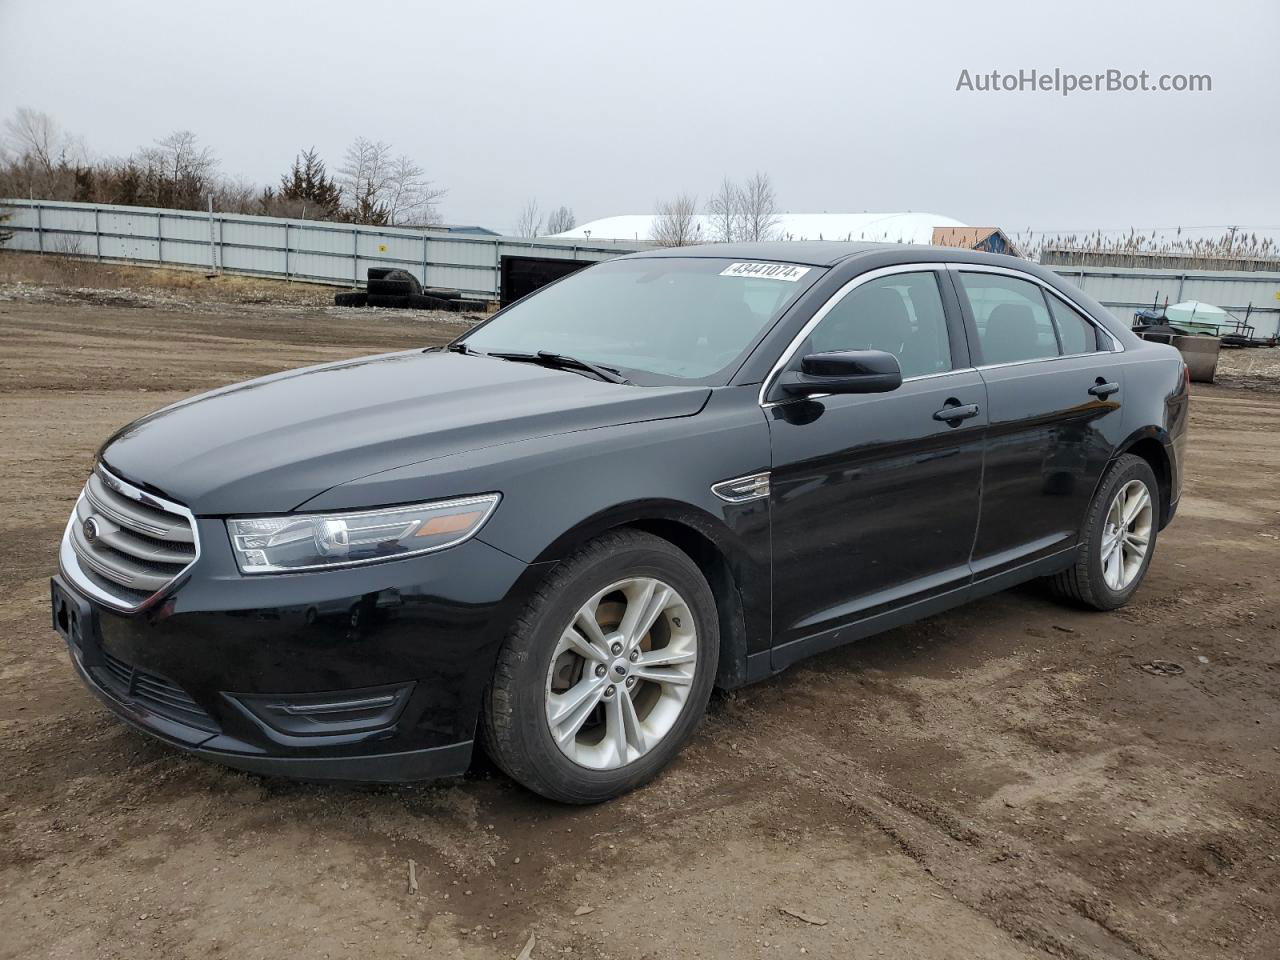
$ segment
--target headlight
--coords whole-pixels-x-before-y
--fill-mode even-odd
[[[369,511],[326,514],[301,514],[255,519],[229,519],[227,525],[239,569],[245,574],[276,573],[354,565],[396,559],[435,551],[461,543],[476,533],[496,508],[501,496],[495,493],[457,499]]]

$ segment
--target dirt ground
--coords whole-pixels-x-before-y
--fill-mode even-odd
[[[324,307],[331,291],[251,285],[162,289],[94,274],[85,286],[9,272],[0,260],[0,834],[0,958],[514,957],[533,939],[532,958],[838,957],[941,958],[1262,958],[1280,956],[1280,606],[1275,596],[1280,524],[1280,392],[1264,389],[1280,351],[1224,356],[1225,386],[1196,386],[1189,470],[1180,516],[1161,539],[1148,580],[1130,607],[1107,616],[1058,607],[1035,588],[1022,588],[811,660],[768,682],[714,699],[708,720],[675,766],[645,789],[595,809],[560,808],[518,789],[480,759],[466,779],[414,788],[344,789],[263,779],[192,759],[125,728],[81,688],[47,619],[47,585],[61,528],[100,441],[117,425],[197,390],[283,368],[448,339],[463,321],[420,314]],[[1177,662],[1181,675],[1153,675],[1140,668],[1154,659]],[[419,891],[407,890],[409,861],[415,862]]]

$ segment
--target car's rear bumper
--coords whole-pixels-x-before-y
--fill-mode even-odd
[[[67,641],[77,673],[100,700],[128,723],[177,747],[246,771],[311,779],[392,782],[426,780],[463,773],[469,764],[480,701],[506,627],[523,603],[537,570],[476,540],[440,554],[353,571],[269,578],[196,575],[167,599],[144,612],[124,615],[92,601],[66,576],[55,577],[51,585],[54,627]]]

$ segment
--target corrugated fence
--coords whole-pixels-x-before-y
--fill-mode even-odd
[[[402,228],[361,226],[219,213],[0,198],[0,207],[12,212],[10,248],[118,261],[136,261],[354,286],[362,285],[369,266],[395,266],[411,271],[426,286],[456,288],[472,296],[495,300],[501,297],[501,257],[522,256],[598,261],[642,248],[646,244],[618,241],[575,241],[474,236]],[[1196,299],[1222,307],[1242,320],[1251,306],[1250,320],[1258,337],[1275,336],[1280,325],[1280,273],[1063,266],[1052,268],[1129,322],[1134,310],[1158,303]]]
[[[1254,336],[1260,338],[1275,336],[1280,320],[1280,273],[1248,271],[1224,271],[1077,266],[1050,266],[1056,273],[1082,289],[1127,323],[1135,310],[1160,305],[1196,300],[1220,307],[1243,321],[1248,313],[1248,321],[1255,329]]]
[[[14,233],[9,249],[72,255],[108,261],[132,261],[334,284],[363,285],[368,267],[398,267],[412,272],[426,286],[457,289],[482,299],[499,299],[501,256],[521,256],[597,261],[635,250],[637,245],[603,241],[587,245],[579,241],[478,236],[405,228],[365,226],[220,213],[64,202],[0,199],[0,206],[12,214],[4,227]]]

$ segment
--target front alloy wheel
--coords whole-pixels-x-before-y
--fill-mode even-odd
[[[546,718],[557,746],[569,760],[598,771],[620,768],[642,757],[668,734],[682,713],[696,672],[698,643],[695,621],[684,599],[672,586],[652,577],[636,577],[616,582],[595,593],[576,613],[554,650],[546,680]]]
[[[507,634],[485,699],[480,732],[489,755],[511,777],[546,797],[572,803],[593,803],[618,795],[647,782],[675,757],[702,717],[714,682],[718,657],[719,622],[714,595],[697,563],[669,541],[633,529],[603,534],[557,565]]]

